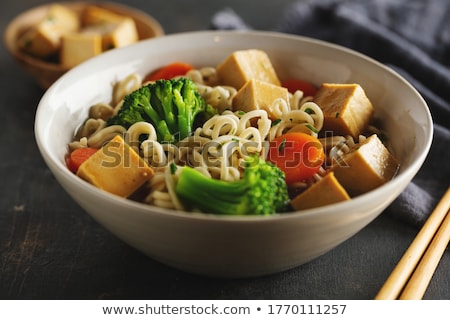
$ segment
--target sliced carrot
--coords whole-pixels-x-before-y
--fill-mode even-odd
[[[290,93],[295,93],[295,91],[300,90],[304,93],[304,96],[314,96],[318,90],[316,86],[311,83],[310,82],[299,79],[292,78],[283,81],[282,84],[283,87],[287,88]]]
[[[80,165],[96,152],[99,149],[87,147],[86,148],[82,148],[76,149],[70,153],[70,154],[67,159],[67,165],[69,169],[70,170],[75,173],[77,172]]]
[[[297,132],[293,132],[279,136],[271,141],[267,158],[271,162],[281,169],[285,174],[287,184],[303,181],[310,179],[314,174],[318,172],[325,158],[323,147],[318,139],[308,134]]]
[[[192,65],[182,62],[174,62],[170,64],[169,64],[151,72],[146,76],[144,78],[144,82],[160,80],[161,79],[167,79],[165,80],[171,79],[177,76],[181,76],[186,74],[190,70],[194,69]]]

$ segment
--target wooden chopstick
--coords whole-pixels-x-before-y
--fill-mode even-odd
[[[436,268],[449,242],[450,234],[450,214],[447,210],[446,218],[437,232],[431,243],[404,289],[403,290],[400,296],[401,300],[421,299],[423,296]]]
[[[450,186],[421,229],[376,296],[375,300],[390,299],[421,299],[445,249],[449,241],[450,227],[450,216],[449,212],[450,204]],[[422,261],[418,267],[419,260],[423,257]],[[406,284],[411,277],[411,284]],[[416,268],[417,274],[412,275]],[[405,289],[405,293],[401,295],[403,289]],[[424,254],[428,247],[429,249],[425,255]]]

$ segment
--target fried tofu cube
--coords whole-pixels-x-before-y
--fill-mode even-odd
[[[46,16],[45,21],[54,25],[65,31],[72,32],[78,31],[81,27],[81,23],[78,14],[73,10],[63,5],[58,4],[54,4],[50,6]]]
[[[122,197],[128,197],[153,176],[154,172],[146,163],[131,147],[126,144],[121,136],[117,135],[89,158],[78,168],[77,175],[100,189],[107,191]]]
[[[36,25],[23,34],[19,39],[19,46],[24,50],[37,57],[44,58],[56,53],[60,47],[61,36],[68,32],[75,32],[79,30],[80,26],[80,22],[77,14],[72,10],[61,5],[55,4],[50,6],[44,18]]]
[[[314,102],[323,110],[324,120],[323,130],[327,131],[331,131],[336,135],[350,135],[356,139],[362,133],[372,119],[374,111],[372,104],[366,95],[362,87],[357,84],[339,84],[323,83],[314,97]]]
[[[20,48],[36,57],[41,58],[45,58],[50,56],[54,54],[59,50],[60,46],[60,39],[61,35],[59,31],[55,26],[50,24],[44,23],[30,29],[21,36],[18,43]]]
[[[114,48],[118,48],[137,42],[139,39],[137,28],[135,22],[132,18],[117,14],[106,9],[94,6],[88,6],[83,13],[82,17],[85,27],[83,30],[84,33],[98,33],[102,35],[102,50],[105,51]]]
[[[71,33],[62,36],[62,41],[61,46],[60,57],[61,65],[66,68],[71,68],[101,53],[102,51],[102,38],[100,34],[90,33]]]
[[[349,152],[343,155],[341,160],[335,162],[332,166],[332,170],[338,180],[352,197],[372,190],[382,185],[394,177],[397,172],[399,167],[399,163],[382,142],[375,133],[363,141],[359,143]]]
[[[346,191],[339,182],[336,178],[333,172],[330,172],[322,178],[311,186],[306,190],[294,198],[291,202],[291,206],[296,210],[301,210],[313,208],[327,205],[343,201],[349,200],[350,197]]]
[[[81,15],[81,19],[84,26],[103,24],[114,24],[118,23],[126,17],[116,13],[104,8],[98,6],[92,5],[88,5],[83,11]]]
[[[136,26],[132,18],[125,18],[120,21],[121,22],[115,23],[98,24],[89,26],[83,29],[81,33],[88,34],[96,34],[101,36],[102,44],[102,51],[106,51],[110,49],[122,47],[136,42],[138,41],[138,35],[137,31]]]
[[[280,86],[280,81],[276,73],[268,56],[263,50],[251,49],[249,50],[242,50],[234,52],[220,64],[217,67],[217,72],[222,82],[226,85],[232,86],[239,90],[245,83],[252,79],[255,79],[267,82],[275,85]]]
[[[104,51],[114,48],[122,47],[139,41],[137,29],[134,20],[131,18],[125,18],[120,22],[116,24],[111,26],[111,31],[104,33],[102,40],[102,47]]]
[[[288,91],[286,88],[262,81],[254,79],[251,79],[237,92],[232,102],[232,107],[234,111],[240,110],[246,112],[254,110],[262,109],[267,111],[269,117],[273,120],[277,118],[274,114],[273,106],[276,99],[284,99],[289,106],[289,98]]]

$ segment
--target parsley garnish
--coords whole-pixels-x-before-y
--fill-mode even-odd
[[[273,121],[271,125],[271,127],[278,125],[282,120],[281,119],[277,119]]]
[[[286,144],[286,139],[284,138],[280,144],[278,148],[279,153],[280,152],[283,152]]]
[[[316,133],[317,135],[318,131],[316,128],[309,124],[304,125],[310,130],[315,133]]]
[[[178,168],[176,164],[172,162],[171,164],[170,162],[170,171],[172,175],[175,174]]]

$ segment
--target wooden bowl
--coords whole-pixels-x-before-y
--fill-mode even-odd
[[[5,31],[4,38],[6,47],[10,53],[19,63],[37,82],[45,90],[55,81],[68,70],[58,63],[50,62],[33,56],[20,49],[18,45],[18,40],[21,35],[30,28],[42,20],[51,4],[51,3],[32,8],[20,14],[9,23]],[[134,19],[140,40],[156,37],[164,35],[164,31],[160,23],[151,16],[144,12],[124,5],[110,2],[97,2],[93,3],[85,2],[69,2],[62,4],[80,13],[88,5],[95,5],[119,14],[128,16]]]

